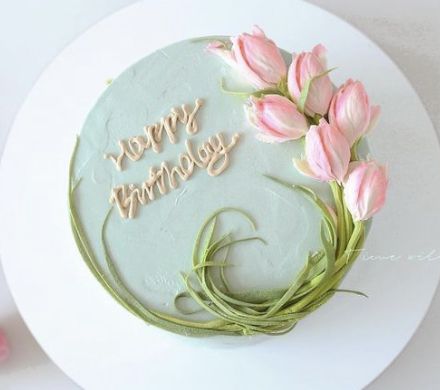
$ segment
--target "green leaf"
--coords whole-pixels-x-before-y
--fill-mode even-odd
[[[300,96],[298,100],[297,105],[298,110],[302,113],[304,113],[306,103],[310,89],[311,86],[314,81],[326,75],[332,71],[336,69],[337,68],[332,68],[330,69],[325,71],[308,79],[305,83],[302,90],[301,91]]]
[[[274,335],[284,334],[294,328],[298,321],[323,304],[336,292],[344,292],[365,295],[359,291],[340,289],[338,286],[357,257],[364,241],[364,223],[354,222],[352,232],[342,223],[346,244],[341,246],[342,255],[336,258],[334,240],[340,241],[333,222],[324,202],[309,188],[302,186],[296,186],[275,178],[271,179],[291,189],[299,192],[316,205],[323,215],[320,233],[323,248],[308,255],[307,261],[302,270],[292,278],[292,282],[285,288],[236,292],[231,290],[224,271],[228,265],[229,248],[244,242],[259,241],[265,243],[263,239],[257,236],[234,238],[231,233],[221,234],[217,239],[218,229],[217,223],[221,214],[234,212],[242,216],[248,223],[251,230],[256,231],[255,222],[249,214],[238,208],[222,208],[211,214],[203,224],[195,238],[193,250],[193,278],[188,274],[182,273],[182,280],[185,290],[175,296],[175,306],[180,313],[189,315],[200,310],[210,313],[213,319],[205,320],[189,320],[148,307],[125,283],[123,276],[115,264],[106,237],[106,231],[111,223],[111,209],[104,217],[101,233],[101,241],[105,262],[98,258],[86,235],[76,208],[75,190],[80,186],[81,179],[74,179],[74,160],[77,147],[77,143],[69,165],[69,184],[68,189],[69,215],[74,238],[82,257],[94,276],[117,302],[143,321],[176,333],[192,336],[265,334]],[[180,307],[179,302],[183,299],[191,299],[198,307],[193,310]],[[343,214],[348,212],[343,202],[339,202]],[[340,196],[340,192],[335,191],[336,201]]]

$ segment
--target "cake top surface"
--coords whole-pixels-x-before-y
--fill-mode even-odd
[[[258,333],[281,334],[290,331],[301,319],[321,306],[337,292],[363,293],[338,287],[361,251],[367,232],[367,221],[384,206],[388,181],[386,168],[367,156],[364,137],[375,125],[381,108],[372,105],[361,81],[349,79],[338,88],[332,84],[324,46],[318,44],[309,52],[295,53],[291,56],[281,51],[256,25],[252,32],[232,37],[199,38],[180,42],[153,53],[129,68],[111,84],[98,101],[86,120],[70,166],[69,200],[73,233],[84,260],[103,287],[128,310],[147,322],[184,335],[245,335]]]
[[[124,280],[142,301],[149,305],[174,313],[173,300],[175,295],[184,289],[179,273],[190,271],[192,247],[197,233],[205,219],[215,210],[224,207],[237,207],[249,212],[256,221],[259,235],[266,240],[267,244],[249,242],[232,249],[233,272],[229,272],[232,284],[236,289],[269,288],[289,285],[302,266],[310,249],[319,247],[319,214],[306,199],[268,180],[263,174],[273,174],[295,183],[306,184],[326,195],[328,191],[323,184],[302,176],[292,167],[292,157],[300,157],[303,151],[303,143],[267,144],[259,142],[246,119],[242,98],[226,93],[220,88],[222,80],[228,80],[228,87],[240,90],[250,89],[237,73],[217,58],[206,52],[207,40],[186,40],[172,45],[151,54],[129,68],[111,83],[88,116],[81,133],[81,140],[75,162],[76,176],[81,177],[81,184],[78,188],[78,210],[91,244],[104,264],[104,256],[100,238],[102,225],[110,206],[108,201],[112,188],[122,184],[140,184],[147,179],[151,167],[159,168],[162,162],[167,162],[170,168],[179,165],[179,155],[187,151],[186,140],[190,141],[194,150],[219,133],[223,134],[226,143],[230,142],[234,134],[239,134],[239,141],[228,154],[230,160],[227,168],[217,176],[210,176],[206,169],[196,167],[190,178],[185,181],[178,179],[178,187],[143,206],[138,206],[135,217],[123,219],[116,210],[110,217],[107,234],[114,260]],[[187,134],[184,124],[177,124],[175,144],[164,134],[158,154],[149,147],[137,162],[124,157],[121,172],[111,160],[102,157],[106,154],[119,155],[118,141],[144,134],[144,126],[154,124],[184,103],[190,113],[193,109],[198,98],[203,102],[196,114],[197,134]],[[247,223],[236,215],[223,216],[219,228],[225,232],[232,230],[240,236],[251,232]]]

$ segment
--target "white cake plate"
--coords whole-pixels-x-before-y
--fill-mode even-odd
[[[440,191],[440,150],[434,130],[418,97],[400,71],[380,49],[354,28],[332,15],[305,3],[286,1],[225,0],[215,3],[204,0],[140,2],[97,24],[65,49],[43,74],[28,97],[14,124],[4,156],[1,169],[0,220],[1,253],[8,282],[22,316],[49,356],[80,386],[87,389],[282,389],[359,389],[369,383],[396,357],[416,330],[428,308],[440,275],[439,247],[440,227],[438,195]],[[374,101],[382,105],[383,115],[380,123],[369,139],[375,157],[389,163],[391,180],[388,204],[374,222],[365,251],[343,284],[369,294],[369,299],[341,294],[299,324],[292,333],[281,337],[259,337],[251,339],[187,339],[146,325],[119,306],[98,284],[81,260],[69,227],[67,209],[67,168],[75,137],[86,115],[105,86],[106,79],[115,77],[126,67],[155,49],[185,38],[217,34],[235,34],[248,29],[256,22],[282,47],[291,50],[310,49],[315,43],[322,42],[329,48],[329,65],[339,67],[331,77],[338,83],[349,77],[363,79]],[[293,42],[302,42],[301,47],[294,47]]]

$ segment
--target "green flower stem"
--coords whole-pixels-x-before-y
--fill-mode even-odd
[[[321,116],[317,114],[316,115],[312,117],[313,116],[307,116],[308,119],[310,124],[313,125],[318,125],[321,118]]]
[[[345,228],[347,235],[347,237],[350,237],[352,235],[353,229],[353,219],[350,212],[349,212],[347,207],[346,204],[345,199],[342,195],[343,208],[344,212],[344,218]]]
[[[247,221],[251,230],[256,231],[256,225],[250,216],[241,210],[233,208],[224,208],[216,211],[205,221],[196,237],[193,249],[191,274],[181,274],[185,290],[175,297],[175,308],[186,315],[202,310],[211,314],[214,319],[206,321],[190,320],[149,308],[126,286],[121,275],[112,258],[106,238],[106,230],[111,218],[111,210],[104,219],[101,234],[101,243],[104,254],[104,262],[100,261],[90,245],[76,209],[75,191],[78,189],[80,181],[74,181],[73,163],[77,148],[76,144],[69,168],[69,192],[68,196],[71,224],[75,240],[81,255],[94,276],[117,302],[145,322],[179,334],[191,336],[234,335],[246,335],[262,333],[272,335],[284,334],[294,328],[301,319],[318,308],[338,292],[362,293],[349,290],[338,290],[339,285],[359,254],[364,238],[364,224],[360,222],[353,222],[343,202],[341,188],[337,183],[331,183],[332,191],[337,211],[337,222],[336,224],[325,203],[312,191],[306,187],[293,185],[276,178],[271,179],[301,194],[314,204],[322,216],[321,235],[322,249],[309,255],[302,269],[287,288],[239,292],[232,291],[224,271],[228,263],[229,248],[246,241],[258,241],[264,244],[264,240],[256,236],[234,239],[230,233],[224,234],[216,238],[217,219],[224,213],[238,213]],[[183,311],[178,303],[184,298],[191,299],[199,306],[200,310]]]
[[[351,161],[357,161],[359,160],[358,151],[359,140],[357,140],[353,145],[351,148]]]
[[[223,93],[243,98],[248,98],[252,96],[259,98],[265,95],[272,94],[282,95],[284,94],[280,89],[276,88],[270,88],[258,90],[253,92],[241,91],[236,91],[228,89],[225,85],[224,79],[222,79],[220,84],[220,88]]]
[[[284,96],[290,99],[290,94],[288,90],[287,79],[286,77],[281,79],[277,86],[278,91]]]
[[[344,206],[342,192],[342,186],[335,181],[329,182],[333,196],[336,208],[337,222],[338,243],[337,246],[337,257],[340,257],[347,243],[346,241],[347,239],[346,232],[347,234],[346,223],[346,219],[345,212],[346,208]]]

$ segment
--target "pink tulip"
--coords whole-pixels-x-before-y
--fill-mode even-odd
[[[8,357],[10,353],[8,342],[4,333],[1,329],[0,331],[0,363],[6,360]]]
[[[326,50],[323,45],[318,45],[313,48],[311,52],[303,52],[299,54],[293,54],[292,63],[289,68],[288,75],[288,90],[293,99],[298,102],[302,91],[307,81],[314,77],[317,77],[312,81],[310,87],[305,104],[305,113],[311,116],[318,114],[323,115],[327,114],[329,106],[333,93],[333,87],[328,75],[322,75],[326,71],[326,63],[325,54]]]
[[[267,38],[262,30],[258,26],[253,26],[252,34],[244,33],[236,37],[231,37],[232,47],[229,51],[224,42],[216,41],[209,44],[207,48],[210,52],[217,54],[239,70],[256,87],[262,89],[276,87],[281,80],[286,77],[287,69],[285,62],[278,48],[273,41]]]
[[[300,138],[305,135],[308,129],[308,124],[305,116],[298,111],[294,103],[285,97],[274,94],[272,95],[266,95],[261,98],[256,98],[252,96],[249,100],[249,104],[245,106],[250,123],[261,132],[256,136],[260,141],[272,143],[277,142],[283,142]]]
[[[351,146],[365,133],[373,126],[380,112],[380,106],[370,106],[369,98],[361,81],[354,81],[350,79],[346,83],[342,85],[334,96],[331,102],[329,112],[329,121],[332,125],[337,127],[344,135]]]
[[[346,174],[350,160],[350,148],[344,136],[338,130],[327,123],[325,119],[321,119],[318,126],[311,126],[305,137],[305,160],[294,160],[295,167],[303,174],[312,177],[321,181],[334,181],[342,182]]]
[[[355,221],[366,220],[381,209],[385,202],[388,183],[386,168],[373,161],[365,161],[361,162],[354,162],[350,164],[349,170],[344,187],[344,197],[346,205]]]

